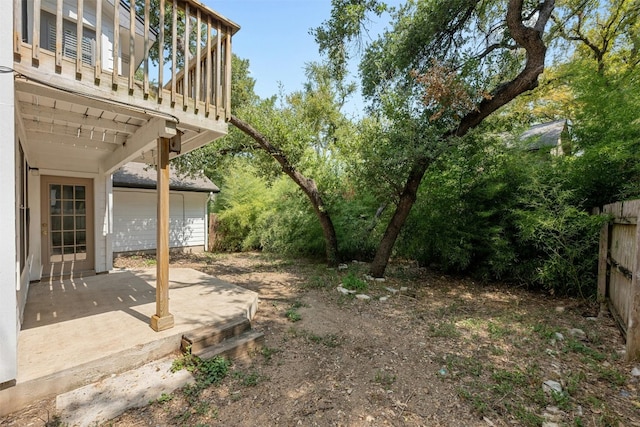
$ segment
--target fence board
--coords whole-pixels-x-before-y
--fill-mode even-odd
[[[598,284],[598,299],[602,305],[607,303],[614,317],[618,322],[626,338],[626,356],[628,360],[636,360],[640,358],[640,294],[637,290],[638,286],[638,273],[640,269],[640,229],[637,225],[637,219],[640,214],[640,200],[636,200],[610,204],[603,207],[602,212],[611,216],[611,221],[603,226],[600,236]]]

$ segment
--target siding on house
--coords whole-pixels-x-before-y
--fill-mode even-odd
[[[123,252],[153,250],[156,248],[156,199],[157,195],[154,190],[119,188],[114,188],[114,219],[113,252]],[[199,247],[206,247],[207,235],[207,227],[206,218],[208,193],[193,193],[178,191],[170,191],[170,248]]]

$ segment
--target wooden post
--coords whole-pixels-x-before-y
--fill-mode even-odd
[[[161,331],[174,327],[174,319],[173,315],[169,313],[169,167],[168,163],[169,159],[169,138],[158,138],[157,173],[157,234],[156,255],[157,267],[156,290],[156,314],[151,317],[151,327],[156,331]]]
[[[640,237],[640,224],[636,224],[635,242],[635,253],[632,258],[634,263],[632,273],[631,289],[629,301],[629,314],[627,326],[626,341],[626,357],[627,361],[636,360],[640,359],[640,292],[638,289],[638,275],[640,268]],[[639,214],[636,207],[636,216]]]
[[[603,313],[607,311],[606,303],[608,276],[608,265],[607,261],[609,256],[608,252],[609,248],[609,230],[610,226],[608,222],[602,225],[600,234],[599,251],[599,255],[597,287],[597,300],[600,304],[600,313]],[[600,212],[596,213],[600,215]]]

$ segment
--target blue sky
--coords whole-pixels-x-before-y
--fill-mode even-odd
[[[207,6],[240,25],[241,29],[233,38],[233,52],[242,58],[249,59],[251,74],[256,81],[256,93],[263,98],[278,94],[280,81],[286,94],[300,89],[305,81],[304,68],[306,63],[320,60],[320,55],[313,37],[308,30],[319,26],[330,17],[331,7],[331,0],[203,0]],[[362,105],[358,100],[354,100],[355,104]],[[376,27],[383,28],[382,22]],[[397,0],[388,3],[398,3]]]

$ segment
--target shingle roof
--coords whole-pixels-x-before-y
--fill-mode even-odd
[[[527,150],[538,150],[544,147],[554,147],[558,146],[562,133],[565,128],[566,123],[565,119],[552,122],[544,123],[532,126],[528,130],[521,134],[519,138],[521,141],[528,142],[527,147],[526,145]]]
[[[126,164],[113,174],[113,187],[156,189],[157,173],[156,169],[145,164],[132,162]],[[205,176],[192,177],[187,175],[179,175],[174,167],[170,167],[170,190],[201,192],[212,192],[217,193],[221,190]]]

